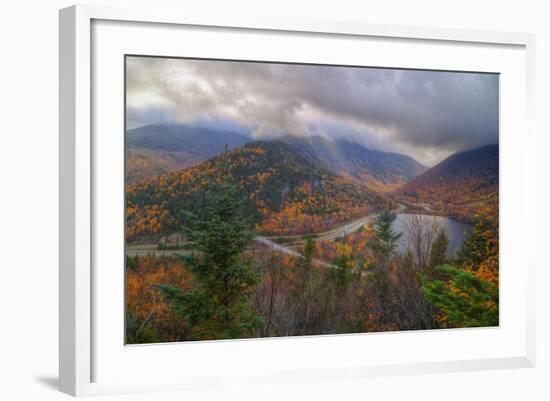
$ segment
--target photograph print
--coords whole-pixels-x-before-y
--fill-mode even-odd
[[[499,74],[369,67],[176,58],[126,55],[125,68],[125,344],[134,344],[483,327],[499,326]]]

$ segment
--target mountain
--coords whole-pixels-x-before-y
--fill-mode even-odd
[[[127,154],[126,161],[126,175],[128,183],[132,184],[188,167],[221,154],[227,145],[229,150],[239,147],[251,141],[250,137],[237,133],[187,125],[151,125],[128,130],[126,137]],[[405,182],[409,181],[425,170],[425,167],[409,156],[396,153],[383,152],[369,149],[359,144],[340,139],[333,141],[317,136],[307,137],[299,137],[287,135],[273,140],[284,142],[310,162],[329,170],[336,174],[352,178],[374,190],[386,192]]]
[[[250,141],[249,137],[235,132],[215,130],[198,126],[158,124],[160,125],[151,125],[133,129],[127,131],[126,144],[130,148],[134,147],[155,150],[173,152],[186,152],[197,155],[205,155],[211,157],[222,152],[227,144],[229,149],[236,148]]]
[[[201,213],[211,183],[223,179],[225,170],[228,179],[239,186],[245,200],[246,215],[256,226],[256,231],[261,233],[285,235],[324,231],[350,220],[370,213],[390,204],[389,199],[374,192],[353,180],[339,176],[325,168],[315,164],[283,142],[277,141],[254,141],[188,168],[170,173],[130,187],[127,193],[127,235],[130,240],[146,236],[168,234],[178,231],[185,220],[185,211]]]
[[[488,145],[476,149],[455,153],[406,184],[402,186],[393,193],[400,201],[410,204],[428,204],[432,208],[438,211],[444,211],[452,215],[466,219],[470,218],[479,209],[486,206],[494,206],[498,204],[499,162],[499,145]]]
[[[234,149],[250,141],[250,137],[234,132],[215,130],[197,126],[160,124],[146,126],[128,130],[126,134],[127,153],[126,158],[126,172],[127,180],[131,184],[168,173],[172,171],[187,167],[220,154],[227,148]]]
[[[126,176],[127,180],[130,185],[169,173],[176,170],[187,167],[202,161],[204,157],[186,152],[172,152],[142,148],[128,148],[126,155]]]
[[[369,149],[359,144],[342,139],[331,141],[318,136],[307,137],[285,136],[279,139],[302,154],[311,162],[323,166],[337,174],[351,177],[375,190],[382,191],[388,191],[405,182],[409,181],[426,170],[424,166],[409,156],[397,153],[385,152]]]

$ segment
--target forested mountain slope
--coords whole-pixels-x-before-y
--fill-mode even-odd
[[[486,206],[491,207],[498,203],[499,163],[499,150],[498,145],[488,145],[477,149],[455,153],[398,189],[393,193],[397,198],[408,203],[426,203],[436,210],[449,213],[458,217],[470,217],[479,209]]]
[[[252,140],[248,136],[237,133],[187,125],[163,124],[156,124],[128,130],[126,134],[126,173],[127,181],[131,184],[161,175],[190,166],[218,155],[224,151],[226,147],[231,150]]]
[[[353,180],[339,176],[328,170],[312,163],[285,143],[278,141],[255,141],[188,168],[170,173],[129,187],[127,193],[127,234],[129,239],[152,235],[166,234],[177,231],[185,222],[186,212],[201,213],[211,184],[227,179],[239,186],[243,194],[245,214],[256,226],[257,232],[275,234],[300,234],[325,230],[356,217],[367,214],[390,204],[389,200]]]
[[[360,144],[342,139],[331,141],[318,136],[307,137],[285,136],[279,139],[286,143],[313,163],[323,166],[337,174],[350,176],[367,185],[373,189],[382,191],[395,188],[396,185],[409,181],[427,169],[411,157],[403,154],[379,151],[366,148]]]

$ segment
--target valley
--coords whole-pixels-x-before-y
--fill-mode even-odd
[[[125,55],[124,208],[124,265],[103,266],[108,269],[124,269],[125,344],[138,344],[321,335],[499,326],[499,167],[500,77],[493,73],[297,63]]]
[[[302,255],[296,250],[302,247],[306,239],[305,235],[293,235],[291,236],[257,236],[253,239],[260,244],[292,256],[298,256]],[[325,232],[314,233],[316,241],[333,241],[339,238],[343,238],[348,234],[355,232],[371,221],[376,217],[376,213],[372,213],[368,215],[361,217],[343,225]],[[144,256],[148,255],[165,256],[188,252],[187,247],[187,243],[183,242],[176,247],[168,249],[159,249],[158,245],[154,243],[143,244],[127,245],[126,250],[126,255],[131,256]],[[398,205],[398,208],[393,212],[398,213],[405,211],[404,205]]]
[[[257,234],[270,239],[283,239],[297,246],[308,232],[324,239],[336,239],[346,230],[355,230],[370,220],[379,211],[387,207],[402,212],[448,217],[469,224],[478,210],[498,205],[498,146],[489,146],[469,151],[456,153],[429,169],[408,156],[371,150],[344,140],[331,141],[319,137],[301,138],[289,136],[259,141],[240,134],[185,127],[153,126],[131,131],[128,135],[130,160],[137,155],[154,155],[155,163],[129,164],[127,168],[141,171],[142,179],[132,173],[133,181],[128,182],[126,233],[129,247],[155,242],[176,232],[185,219],[185,213],[198,211],[208,195],[208,185],[224,176],[238,185],[245,197],[244,209]],[[156,142],[151,139],[155,134],[160,138]]]
[[[367,149],[359,144],[342,140],[330,141],[320,137],[303,138],[286,136],[260,140],[237,134],[179,127],[146,128],[128,134],[126,205],[126,255],[128,298],[133,311],[129,321],[144,319],[140,308],[163,311],[151,325],[164,341],[177,341],[181,338],[208,338],[197,332],[187,333],[185,322],[160,299],[159,286],[173,285],[191,292],[190,263],[205,258],[216,258],[232,247],[233,238],[241,238],[240,255],[231,263],[252,263],[260,278],[251,301],[252,308],[267,319],[262,330],[269,335],[284,335],[291,326],[293,335],[325,333],[327,329],[311,320],[306,328],[284,309],[296,310],[307,304],[319,316],[332,316],[331,305],[337,305],[341,313],[351,307],[359,317],[342,315],[343,321],[356,321],[357,328],[343,328],[331,320],[324,322],[336,332],[380,331],[453,326],[433,315],[421,294],[420,271],[434,280],[441,276],[434,270],[437,264],[450,263],[466,266],[480,253],[478,276],[496,283],[494,238],[498,221],[498,145],[454,153],[431,168],[425,167],[410,156]],[[472,237],[479,234],[490,241],[483,251],[472,248]],[[143,342],[134,331],[130,331],[130,342]],[[167,325],[171,320],[178,327],[174,335]],[[154,134],[162,137],[158,142],[152,141]],[[357,302],[368,309],[364,313]],[[306,295],[295,293],[297,287]]]

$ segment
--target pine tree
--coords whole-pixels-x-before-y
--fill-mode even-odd
[[[374,229],[376,236],[374,243],[372,245],[374,251],[380,256],[387,258],[394,253],[398,241],[401,237],[403,233],[395,233],[392,227],[393,222],[396,218],[395,214],[391,213],[388,209],[384,209],[378,216],[374,225]]]
[[[450,279],[446,280],[432,280],[423,275],[421,289],[424,296],[444,314],[444,318],[450,327],[478,327],[497,326],[499,322],[499,303],[498,286],[467,271],[446,265],[436,267]]]
[[[393,230],[392,225],[396,218],[395,214],[391,213],[388,209],[384,209],[378,216],[373,227],[375,233],[375,237],[371,243],[371,247],[375,255],[375,261],[371,265],[371,270],[369,278],[370,285],[369,286],[370,292],[375,299],[379,309],[386,316],[390,316],[392,312],[389,311],[393,309],[393,291],[389,277],[391,258],[395,252],[397,244],[403,233],[397,233]]]
[[[343,242],[337,246],[337,255],[334,261],[333,266],[330,270],[330,276],[333,280],[338,290],[345,290],[356,276],[356,272],[354,270],[354,265],[350,246],[346,242],[345,237]]]
[[[434,268],[437,266],[445,264],[447,261],[447,250],[449,242],[448,237],[444,229],[440,229],[436,238],[432,245],[430,252],[430,267]]]
[[[227,174],[219,183],[211,185],[206,197],[203,218],[188,213],[188,222],[183,230],[194,252],[190,255],[178,255],[193,277],[194,288],[186,293],[175,287],[159,285],[163,293],[171,302],[171,307],[186,318],[192,328],[191,339],[237,338],[251,336],[260,323],[259,317],[251,310],[250,301],[255,285],[259,280],[259,275],[253,269],[249,261],[242,258],[242,253],[252,241],[253,234],[247,221],[243,217],[243,201],[239,196],[237,186],[230,183]]]
[[[297,270],[303,275],[308,275],[311,270],[313,262],[313,255],[315,247],[314,239],[313,235],[307,235],[305,238],[305,242],[302,254],[304,256],[297,258],[296,263]]]
[[[138,270],[139,266],[139,257],[136,255],[133,257],[126,255],[126,268],[134,271]]]
[[[492,209],[486,209],[476,216],[472,229],[459,252],[455,266],[443,265],[437,266],[435,275],[422,277],[422,291],[425,297],[442,312],[443,324],[453,327],[467,327],[494,326],[498,325],[499,319],[498,257],[498,215]]]

